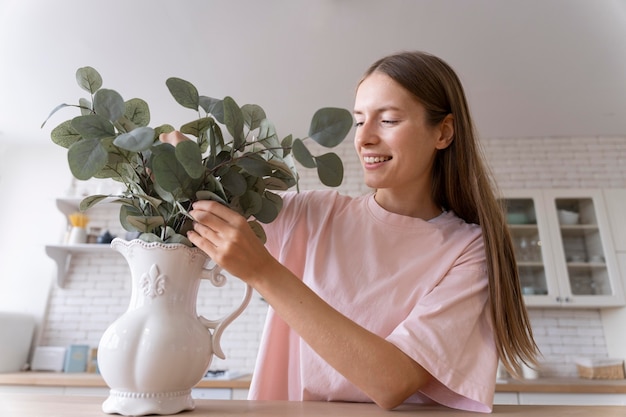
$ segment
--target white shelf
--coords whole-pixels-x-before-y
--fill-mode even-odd
[[[118,253],[111,249],[110,244],[80,244],[78,245],[47,245],[45,248],[47,255],[55,261],[57,265],[57,283],[59,287],[63,287],[65,282],[66,277],[71,261],[72,255],[76,253]]]

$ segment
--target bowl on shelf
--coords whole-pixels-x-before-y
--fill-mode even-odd
[[[579,219],[580,217],[579,213],[572,211],[561,209],[560,208],[557,212],[559,223],[563,225],[574,225],[579,223]]]

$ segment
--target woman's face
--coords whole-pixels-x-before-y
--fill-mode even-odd
[[[356,128],[354,144],[364,170],[364,179],[367,186],[379,190],[388,190],[414,194],[420,190],[430,192],[431,174],[436,149],[443,149],[449,145],[452,135],[452,125],[451,118],[435,126],[431,126],[426,123],[426,114],[423,105],[410,93],[390,77],[380,72],[374,72],[361,82],[356,94],[354,113]]]

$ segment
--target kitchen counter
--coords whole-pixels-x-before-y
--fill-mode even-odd
[[[547,393],[581,393],[626,394],[626,379],[616,380],[594,380],[578,378],[541,378],[533,380],[523,380],[519,381],[511,379],[497,382],[496,392],[524,392]],[[17,373],[0,373],[0,385],[87,387],[107,387],[101,375],[90,373],[29,372],[19,372]],[[249,389],[251,375],[246,375],[235,379],[203,379],[195,386],[199,388],[214,388]]]
[[[100,387],[105,388],[107,385],[99,374],[91,373],[74,373],[52,372],[19,372],[17,373],[0,373],[0,385],[25,386],[52,386],[75,387]],[[196,388],[216,388],[239,389],[248,389],[250,385],[250,375],[246,375],[235,379],[212,378],[202,379],[196,386]]]
[[[520,380],[508,379],[504,381],[499,381],[496,386],[496,392],[522,392],[545,393],[571,393],[612,394],[626,394],[626,379],[614,380],[588,379],[580,378],[540,378],[529,380]]]
[[[463,412],[440,407],[404,405],[390,413],[373,404],[314,402],[263,401],[229,400],[195,400],[196,407],[194,411],[181,413],[181,417],[200,417],[251,416],[261,417],[265,416],[278,417],[284,416],[315,417],[323,416],[328,417],[385,417],[401,415],[451,417],[485,414]],[[15,394],[10,395],[0,394],[0,409],[3,417],[100,417],[109,416],[101,411],[102,397],[85,397]],[[584,417],[591,416],[614,417],[623,417],[626,412],[626,406],[553,406],[501,405],[495,407],[491,416],[513,416],[554,417],[575,416]]]

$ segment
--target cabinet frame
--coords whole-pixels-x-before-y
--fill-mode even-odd
[[[542,260],[537,263],[544,267],[547,294],[524,295],[526,306],[533,307],[601,308],[626,305],[620,272],[618,266],[606,207],[601,189],[502,189],[501,200],[529,199],[533,201],[536,217],[536,225],[509,225],[512,234],[519,233],[526,227],[536,227],[542,241],[541,250]],[[587,262],[567,262],[563,244],[562,234],[567,232],[574,233],[597,232],[603,249],[604,263]],[[577,268],[592,270],[595,268],[605,268],[608,275],[607,281],[610,286],[610,294],[602,294],[582,295],[573,293],[569,271]],[[578,225],[573,226],[561,225],[558,218],[556,203],[557,199],[592,200],[596,224],[592,226]],[[532,263],[518,260],[518,266],[532,266]]]

